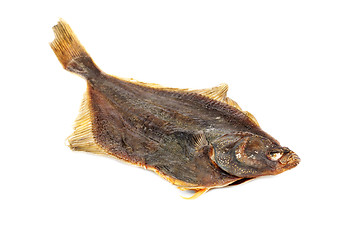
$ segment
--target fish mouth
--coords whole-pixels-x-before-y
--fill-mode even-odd
[[[290,169],[295,167],[299,164],[301,160],[297,154],[295,152],[291,151],[287,154],[287,156],[279,160],[279,161],[282,165],[284,169]]]

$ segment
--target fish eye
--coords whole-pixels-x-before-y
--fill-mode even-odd
[[[283,151],[279,150],[271,150],[267,155],[268,159],[273,160],[271,161],[276,161],[280,159],[283,155]]]

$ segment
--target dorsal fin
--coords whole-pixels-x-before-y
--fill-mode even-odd
[[[242,110],[236,102],[227,96],[228,86],[226,83],[221,83],[220,85],[210,88],[206,89],[192,90],[189,91],[194,92],[203,95],[217,101],[223,102],[238,109],[242,111]]]
[[[255,117],[249,112],[247,111],[243,111],[246,115],[248,117],[258,126],[259,126],[259,124]]]
[[[255,117],[250,113],[246,111],[243,111],[240,107],[235,101],[228,97],[227,98],[228,85],[224,83],[223,83],[219,85],[211,88],[206,89],[192,90],[192,92],[198,93],[202,95],[206,96],[212,99],[223,102],[231,106],[236,108],[241,111],[249,118],[258,126],[259,126],[259,124]]]
[[[208,97],[215,100],[224,102],[227,97],[228,85],[224,83],[214,87],[205,89],[191,90],[191,92],[199,93],[200,94]]]

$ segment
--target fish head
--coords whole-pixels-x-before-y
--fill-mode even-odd
[[[282,147],[276,140],[254,134],[247,133],[249,134],[227,134],[215,140],[212,144],[214,151],[213,161],[217,164],[219,168],[232,175],[239,177],[253,178],[255,177],[267,175],[275,175],[290,169],[298,165],[300,161],[298,155],[286,147]]]

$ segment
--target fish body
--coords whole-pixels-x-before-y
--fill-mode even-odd
[[[81,76],[87,81],[87,89],[81,108],[80,113],[75,123],[75,132],[68,138],[70,148],[74,150],[85,151],[113,156],[130,163],[153,171],[183,190],[192,189],[198,191],[198,195],[213,188],[223,187],[236,182],[241,182],[264,175],[274,175],[294,167],[299,163],[299,157],[292,151],[280,145],[278,141],[262,130],[253,115],[243,110],[231,99],[227,97],[228,87],[225,83],[213,88],[196,90],[169,88],[154,84],[144,83],[129,79],[119,78],[107,74],[100,70],[83,47],[67,23],[61,20],[54,28],[56,38],[50,45],[61,63],[65,69]]]

